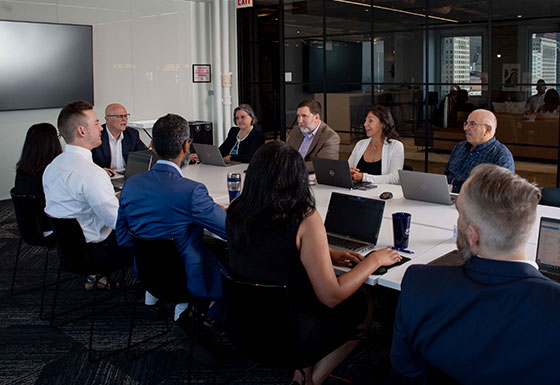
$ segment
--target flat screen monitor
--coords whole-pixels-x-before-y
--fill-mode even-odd
[[[84,100],[93,104],[93,65],[92,42],[92,26],[9,21],[0,21],[0,111],[34,109],[57,108],[75,100]]]

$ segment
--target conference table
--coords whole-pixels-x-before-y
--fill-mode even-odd
[[[324,221],[331,194],[335,192],[368,198],[379,199],[379,195],[383,192],[389,191],[393,194],[393,198],[386,201],[382,222],[377,244],[377,248],[391,247],[393,243],[392,224],[392,214],[396,212],[406,212],[411,214],[411,224],[408,250],[412,250],[415,254],[400,253],[412,260],[401,265],[389,269],[387,273],[380,275],[371,275],[365,284],[383,286],[400,291],[402,279],[408,267],[414,264],[426,264],[456,249],[456,241],[454,235],[458,214],[454,205],[445,205],[413,200],[405,199],[400,185],[379,184],[376,188],[368,190],[354,190],[317,184],[311,186],[316,202],[316,207]],[[182,172],[185,177],[205,184],[211,196],[215,202],[224,206],[229,205],[229,197],[226,180],[228,173],[240,173],[244,182],[247,164],[242,164],[224,167],[200,164],[184,166]],[[531,231],[526,250],[528,259],[535,260],[539,223],[542,216],[560,218],[560,208],[539,205],[537,209],[537,219]],[[350,268],[335,266],[336,272],[341,273],[349,270]]]

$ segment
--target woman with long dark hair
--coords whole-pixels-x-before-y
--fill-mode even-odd
[[[21,195],[34,195],[41,207],[45,207],[45,198],[43,190],[42,179],[43,173],[47,165],[57,156],[62,152],[61,144],[58,138],[56,129],[52,124],[46,123],[39,123],[31,126],[28,130],[24,143],[21,156],[16,166],[15,193]],[[41,225],[43,232],[51,231],[50,221],[44,213],[41,219]]]
[[[399,184],[398,170],[403,168],[404,160],[404,147],[402,142],[398,141],[399,136],[395,129],[395,123],[389,110],[385,107],[378,105],[369,109],[366,115],[364,126],[368,138],[359,141],[355,146],[348,160],[351,170],[352,178],[357,181],[361,181],[375,183],[382,183]]]
[[[367,297],[357,290],[378,267],[392,264],[400,260],[399,254],[389,248],[376,251],[364,258],[354,253],[329,250],[326,232],[308,183],[308,173],[300,154],[284,142],[275,141],[264,145],[257,152],[248,168],[242,193],[228,208],[226,226],[230,255],[230,272],[235,278],[249,282],[287,285],[291,292],[298,293],[293,299],[299,349],[297,353],[311,358],[315,364],[305,369],[307,384],[321,384],[332,370],[349,354],[358,343],[357,336],[362,335],[371,312]],[[333,261],[351,259],[357,262],[356,266],[349,272],[337,277],[333,269]],[[297,371],[293,378],[294,383],[301,381]]]

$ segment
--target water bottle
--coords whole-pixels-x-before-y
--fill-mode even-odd
[[[228,173],[227,176],[227,184],[229,195],[229,199],[230,203],[236,198],[240,195],[241,189],[241,174],[239,173]]]

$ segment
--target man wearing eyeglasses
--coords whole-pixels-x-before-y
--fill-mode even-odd
[[[147,148],[139,137],[138,131],[134,129],[127,130],[128,119],[129,115],[125,107],[119,104],[109,104],[105,110],[105,117],[106,123],[102,125],[103,129],[101,134],[102,144],[98,147],[92,150],[93,162],[105,169],[110,176],[115,175],[116,171],[124,171],[129,153],[135,151],[146,150]]]
[[[447,177],[448,182],[452,187],[452,193],[459,193],[461,187],[470,174],[472,169],[478,165],[486,163],[493,164],[506,168],[515,173],[513,156],[506,146],[499,142],[495,137],[497,122],[495,115],[490,111],[482,109],[478,109],[470,113],[464,125],[466,140],[456,145],[453,149],[451,155],[444,172]]]

